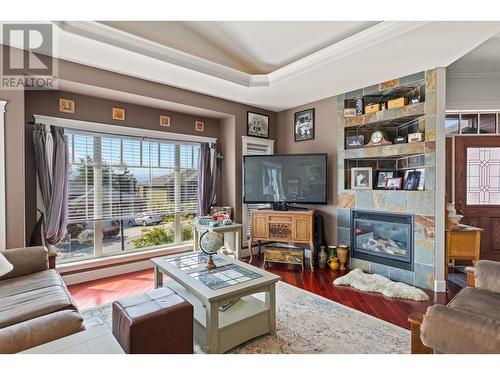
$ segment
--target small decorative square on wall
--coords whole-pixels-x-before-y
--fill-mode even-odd
[[[164,115],[160,115],[160,126],[165,127],[171,127],[170,116]]]
[[[203,121],[196,121],[195,124],[195,131],[198,132],[204,132],[205,124]]]
[[[125,119],[125,109],[121,108],[117,108],[113,107],[112,110],[112,119],[124,121]]]
[[[294,113],[294,142],[309,140],[314,140],[314,124],[315,108]]]
[[[256,137],[265,138],[269,138],[269,116],[261,114],[251,112],[247,112],[247,135]]]
[[[59,110],[60,112],[69,113],[75,113],[75,102],[76,101],[67,99],[59,98]]]

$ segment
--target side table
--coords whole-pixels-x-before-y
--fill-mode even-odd
[[[240,259],[241,251],[241,240],[243,224],[234,223],[229,225],[221,225],[217,227],[210,227],[207,225],[200,225],[195,218],[191,223],[194,233],[194,246],[193,250],[196,251],[201,250],[199,246],[200,237],[203,233],[207,231],[211,231],[222,234],[224,238],[224,246],[235,254],[235,258],[238,260]]]

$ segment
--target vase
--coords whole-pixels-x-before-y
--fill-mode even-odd
[[[340,266],[339,262],[339,258],[333,256],[329,258],[327,262],[329,266],[332,271],[335,271],[339,270]]]
[[[325,250],[325,246],[321,246],[321,250],[319,254],[319,266],[322,270],[323,269],[326,267],[327,259],[328,258],[327,254]]]
[[[337,254],[339,259],[340,265],[340,270],[342,271],[346,270],[346,266],[345,266],[347,261],[349,249],[348,246],[344,245],[339,245],[337,248]]]
[[[336,251],[336,246],[328,246],[327,248],[327,252],[328,258],[332,257],[336,257],[337,256]]]

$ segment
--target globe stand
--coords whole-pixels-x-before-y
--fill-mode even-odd
[[[209,253],[209,257],[205,266],[205,268],[210,269],[216,268],[216,266],[214,262],[213,261],[212,255],[210,254]]]

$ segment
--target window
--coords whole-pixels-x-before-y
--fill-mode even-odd
[[[469,147],[467,150],[467,184],[466,188],[468,205],[500,205],[500,148],[496,147]]]
[[[63,262],[115,254],[127,251],[135,251],[184,242],[193,239],[189,221],[196,215],[198,198],[197,193],[199,144],[186,144],[166,141],[114,135],[101,135],[76,131],[68,129],[66,132],[70,146],[70,162],[71,166],[68,204],[69,216],[66,236],[56,247]]]
[[[449,135],[462,134],[466,135],[483,134],[491,134],[500,133],[500,128],[497,124],[500,113],[493,113],[482,112],[480,113],[458,113],[460,114],[447,113],[445,121],[445,132]]]

